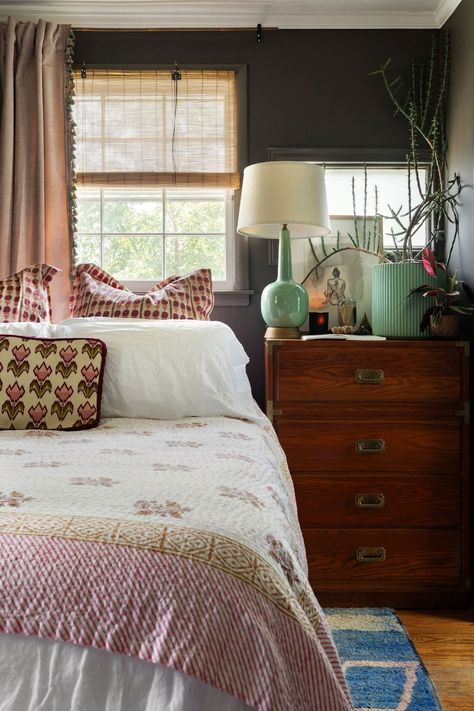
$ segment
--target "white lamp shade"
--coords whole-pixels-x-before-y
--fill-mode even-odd
[[[314,164],[297,161],[276,161],[253,164],[245,168],[244,172],[238,223],[237,229],[239,233],[250,236],[271,239],[277,238],[283,224],[287,225],[291,238],[306,238],[322,236],[330,233],[330,222],[328,213],[324,171],[322,167]]]

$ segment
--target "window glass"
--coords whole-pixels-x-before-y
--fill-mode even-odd
[[[395,167],[383,167],[367,166],[367,202],[366,215],[374,217],[376,212],[375,199],[375,191],[377,187],[378,201],[378,213],[383,215],[384,249],[389,250],[394,248],[392,229],[395,233],[400,232],[400,227],[392,216],[390,208],[399,213],[402,222],[406,225],[409,202],[408,175],[405,166]],[[325,172],[328,203],[329,212],[331,216],[350,216],[354,215],[353,200],[352,180],[354,176],[355,209],[358,216],[362,216],[364,212],[365,189],[364,166],[338,167],[326,166]],[[420,202],[420,195],[415,175],[412,174],[410,183],[412,208]],[[413,247],[423,246],[426,241],[426,225],[414,235]],[[425,187],[428,175],[427,169],[423,167],[419,171],[421,187]]]
[[[124,281],[143,282],[143,289],[168,276],[185,273],[197,268],[207,267],[212,271],[214,286],[227,289],[233,272],[231,241],[234,233],[228,226],[232,221],[232,191],[227,189],[177,189],[85,188],[79,187],[76,243],[76,262],[94,262],[118,279]]]
[[[162,192],[154,190],[134,190],[118,189],[114,190],[106,189],[102,191],[103,201],[103,232],[108,233],[161,233],[163,226],[163,211]]]

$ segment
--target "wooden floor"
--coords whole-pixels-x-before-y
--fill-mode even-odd
[[[401,611],[396,611],[405,626],[435,685],[445,711],[474,711],[474,612],[460,610],[450,611],[443,610],[425,611]]]

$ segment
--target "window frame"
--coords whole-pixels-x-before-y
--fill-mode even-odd
[[[171,190],[179,190],[179,188],[156,188],[157,193],[161,193],[163,200],[162,210],[163,216],[163,228],[161,232],[137,232],[129,231],[121,233],[104,231],[104,203],[105,199],[104,192],[108,189],[101,187],[90,187],[77,186],[77,199],[80,200],[80,190],[95,190],[99,193],[100,207],[100,230],[95,232],[76,230],[76,235],[90,235],[100,237],[101,262],[103,262],[103,242],[106,237],[118,235],[154,237],[159,236],[163,241],[163,266],[165,266],[166,240],[167,235],[172,236],[181,234],[168,232],[165,228],[166,220],[165,213],[166,207],[166,191]],[[222,233],[225,237],[226,267],[226,280],[213,280],[213,288],[216,293],[232,290],[235,268],[234,263],[235,259],[233,244],[234,239],[233,228],[234,217],[233,212],[233,191],[229,188],[224,188],[225,222],[225,231]],[[125,286],[135,293],[144,294],[156,285],[158,278],[153,280],[127,279],[120,279]],[[141,188],[123,188],[124,192],[128,191],[132,192]],[[164,275],[161,279],[167,279],[172,274]],[[114,187],[115,193],[122,188]],[[149,187],[147,191],[153,191]],[[207,234],[203,232],[203,237]],[[99,265],[103,268],[103,264]]]
[[[381,168],[399,168],[407,165],[407,149],[401,148],[323,148],[303,147],[299,148],[285,147],[268,147],[267,152],[268,161],[291,160],[299,160],[343,168],[370,166]],[[273,266],[278,263],[278,240],[269,241],[268,264]],[[427,169],[427,176],[429,180],[429,171],[431,167],[429,151],[420,151],[419,165]],[[394,251],[387,248],[387,252]]]
[[[216,306],[249,306],[250,296],[255,292],[250,289],[249,278],[249,260],[248,237],[238,234],[236,229],[237,225],[241,188],[233,190],[229,189],[232,194],[232,204],[228,210],[226,205],[226,249],[232,266],[231,273],[226,275],[226,281],[221,283],[214,289],[216,297]],[[215,70],[234,71],[236,76],[237,114],[237,170],[241,176],[248,162],[247,98],[248,92],[248,69],[246,64],[185,64],[186,68],[190,70]],[[171,72],[174,67],[170,64],[95,63],[91,63],[85,68],[96,69],[165,69]],[[140,280],[126,280],[126,286],[137,293],[145,293],[153,286],[153,282],[144,282]],[[81,70],[83,64],[75,63],[72,69]]]

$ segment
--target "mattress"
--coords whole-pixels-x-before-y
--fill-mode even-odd
[[[323,613],[308,583],[304,547],[297,520],[294,494],[284,455],[269,422],[263,426],[234,418],[216,417],[171,421],[119,419],[103,420],[96,430],[67,432],[33,430],[0,432],[0,689],[0,710],[69,709],[80,711],[98,709],[243,709],[344,710],[352,708],[337,653]]]

